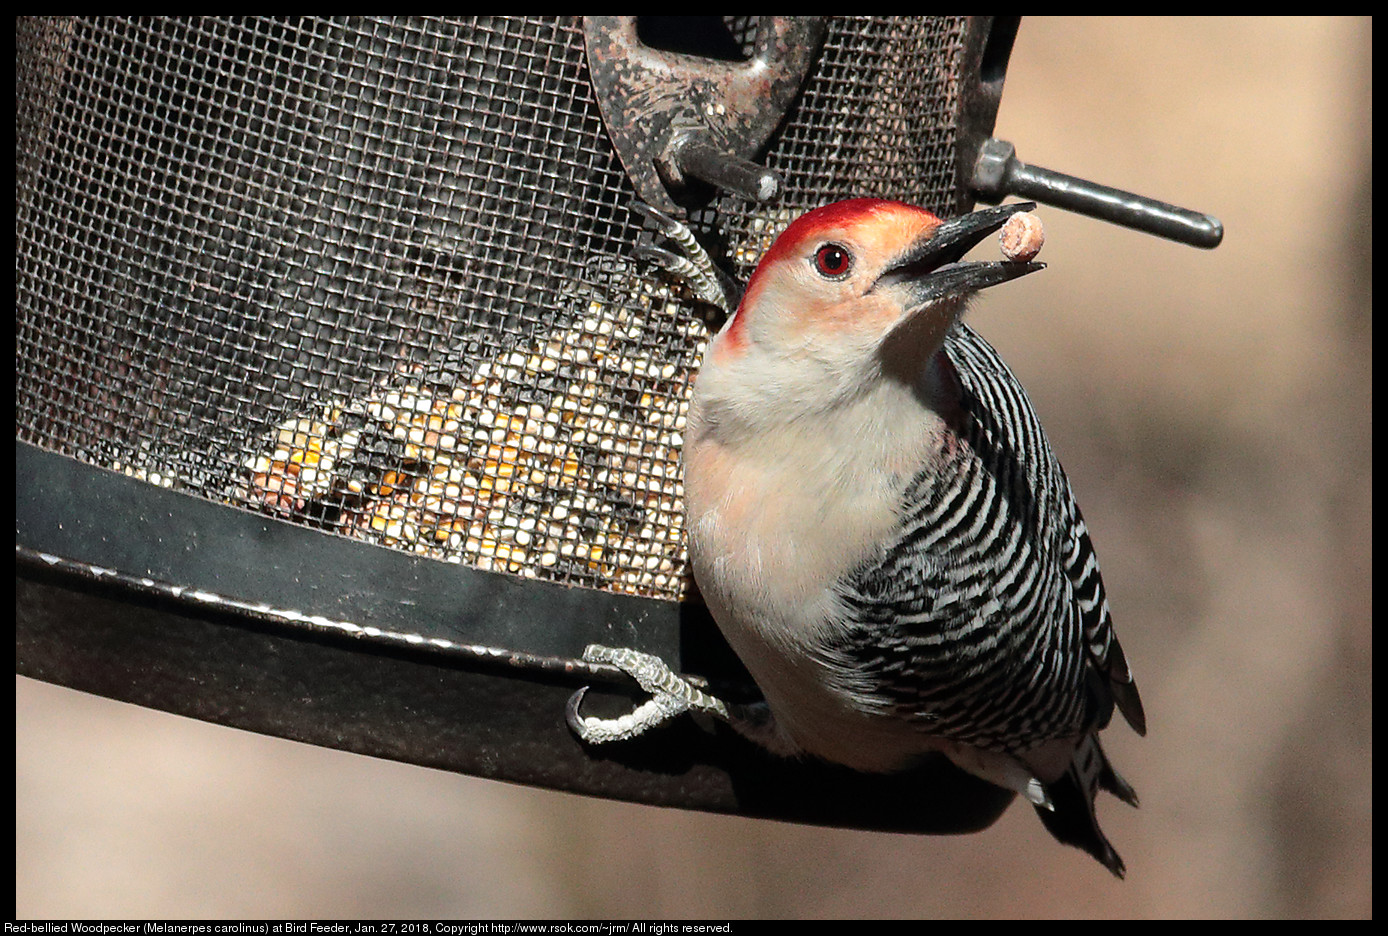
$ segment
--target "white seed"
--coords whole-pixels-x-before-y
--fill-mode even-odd
[[[1023,262],[1030,261],[1038,255],[1044,243],[1044,228],[1039,218],[1030,213],[1020,213],[1011,216],[1003,226],[999,235],[1001,251],[1006,260]]]

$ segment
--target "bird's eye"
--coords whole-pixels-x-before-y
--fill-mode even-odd
[[[838,279],[847,275],[852,265],[852,259],[847,249],[837,244],[829,243],[819,247],[815,254],[815,265],[818,272],[827,278]]]

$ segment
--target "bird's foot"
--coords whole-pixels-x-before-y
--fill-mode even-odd
[[[688,225],[642,202],[635,202],[632,207],[652,227],[671,244],[678,248],[678,252],[655,246],[642,246],[634,251],[635,256],[658,267],[687,286],[695,298],[720,310],[726,318],[735,309],[740,291],[730,277],[721,270],[697,239]]]
[[[584,649],[583,658],[586,662],[611,664],[631,676],[652,697],[631,712],[616,718],[606,719],[581,715],[580,708],[588,687],[578,690],[569,700],[566,710],[567,722],[578,737],[587,743],[598,744],[631,739],[687,711],[703,712],[729,722],[735,720],[726,703],[705,691],[691,679],[674,673],[665,662],[658,657],[631,649],[609,647],[593,644]]]

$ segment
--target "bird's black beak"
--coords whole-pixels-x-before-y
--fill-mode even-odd
[[[913,306],[919,307],[947,297],[971,293],[1044,269],[1045,263],[1010,261],[978,262],[961,262],[962,256],[989,235],[1000,229],[1010,216],[1036,209],[1035,203],[1015,203],[977,211],[947,220],[929,236],[913,244],[902,257],[881,275],[874,286],[903,282],[910,283]]]

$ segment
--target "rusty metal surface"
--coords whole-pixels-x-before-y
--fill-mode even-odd
[[[682,211],[668,190],[683,191],[691,175],[712,183],[722,177],[729,188],[738,169],[751,176],[731,190],[750,198],[762,190],[751,161],[778,128],[800,89],[825,35],[825,17],[760,17],[747,59],[738,61],[671,51],[646,44],[638,35],[637,16],[586,16],[583,25],[590,76],[612,143],[641,199],[668,214]],[[722,154],[729,168],[720,171],[715,154]],[[698,48],[692,40],[686,39],[686,48]]]

